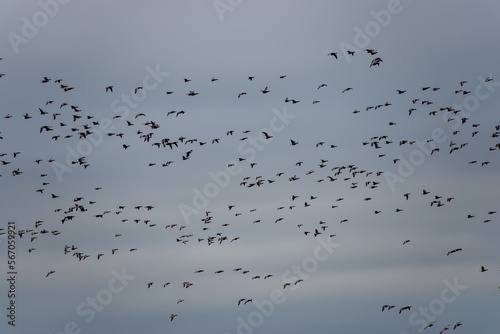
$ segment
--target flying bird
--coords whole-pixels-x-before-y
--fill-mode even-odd
[[[382,306],[382,312],[387,309],[388,310],[389,310],[395,307],[394,305],[390,305],[386,304]]]
[[[456,252],[461,251],[462,251],[462,248],[457,248],[455,249],[454,249],[448,252],[447,255],[447,256]]]
[[[374,59],[373,59],[369,67],[376,66],[380,66],[380,63],[384,61],[380,58],[376,58]]]
[[[270,139],[274,137],[270,135],[266,132],[262,131],[262,135],[263,133],[265,137],[265,139]]]
[[[405,306],[401,308],[400,307],[399,314],[403,313],[402,312],[402,311],[407,310],[411,310],[411,306]]]

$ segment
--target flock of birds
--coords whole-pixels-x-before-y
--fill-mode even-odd
[[[317,150],[322,157],[315,161],[296,161],[293,166],[283,166],[282,170],[261,167],[266,161],[250,161],[242,155],[236,160],[249,171],[256,171],[257,175],[245,175],[238,182],[240,189],[279,187],[299,181],[324,189],[333,184],[344,192],[344,196],[326,198],[316,194],[303,194],[299,192],[276,199],[275,216],[265,218],[258,215],[259,207],[246,210],[236,202],[227,204],[226,213],[234,214],[234,225],[244,221],[250,224],[295,224],[298,236],[334,238],[337,224],[350,223],[350,216],[334,218],[336,213],[346,202],[366,203],[377,197],[375,189],[385,186],[384,170],[347,163],[338,163],[335,157],[336,152],[343,149],[340,142],[331,142],[328,135],[307,149]],[[56,228],[49,218],[35,219],[31,228],[17,230],[21,245],[25,245],[29,254],[36,256],[37,247],[49,236],[63,235],[66,227],[77,221],[83,222],[89,219],[110,221],[125,224],[135,223],[145,227],[171,231],[175,242],[183,246],[198,243],[214,247],[218,245],[236,243],[244,237],[232,234],[228,228],[233,222],[224,222],[219,208],[206,210],[198,218],[202,225],[194,227],[182,222],[164,224],[151,218],[149,213],[159,206],[155,203],[137,203],[133,205],[124,205],[118,201],[115,206],[98,211],[93,208],[99,202],[94,198],[78,194],[71,198],[63,198],[54,190],[52,177],[45,167],[57,161],[53,157],[42,156],[35,158],[31,166],[18,162],[23,151],[0,151],[0,183],[7,177],[23,178],[26,173],[32,173],[39,166],[45,168],[38,174],[39,182],[31,190],[54,201],[51,210],[58,218],[60,226]],[[131,154],[129,148],[134,146],[146,149],[164,150],[155,161],[145,161],[143,166],[165,168],[172,165],[186,163],[202,150],[213,145],[226,145],[231,147],[248,140],[249,136],[259,136],[266,142],[277,136],[268,131],[247,129],[240,132],[232,128],[205,138],[182,135],[172,139],[161,127],[172,117],[182,117],[189,113],[185,110],[171,110],[162,115],[151,114],[143,110],[128,118],[116,114],[112,119],[120,125],[116,130],[105,134],[122,154]],[[491,138],[490,145],[484,149],[492,156],[487,160],[468,160],[468,164],[486,168],[495,161],[496,150],[500,150],[500,124],[493,125],[473,123],[468,128],[469,120],[459,110],[449,105],[438,105],[433,96],[441,87],[425,86],[418,92],[410,92],[403,88],[394,88],[394,97],[408,94],[407,115],[412,118],[419,114],[431,117],[442,117],[449,122],[459,122],[460,130],[453,131],[451,141],[442,147],[435,147],[429,155],[438,155],[447,145],[450,154],[467,149],[470,142],[477,140],[481,128]],[[37,135],[53,142],[83,140],[90,138],[98,129],[102,122],[97,115],[86,112],[84,107],[72,103],[69,94],[67,99],[58,101],[50,98],[36,109],[22,114],[12,112],[3,115],[2,127],[8,127],[10,118],[20,118],[24,121],[40,123]],[[148,280],[144,285],[146,289],[168,289],[175,285],[188,290],[201,275],[221,275],[238,274],[249,281],[272,280],[283,289],[302,284],[302,279],[280,282],[278,272],[254,272],[243,267],[217,269],[197,268],[193,273],[193,278],[182,282]],[[387,160],[387,166],[396,166],[401,162],[397,155],[398,147],[412,146],[416,141],[411,138],[391,138],[388,134],[367,138],[359,143],[359,149],[375,151],[374,158]],[[433,209],[453,204],[454,196],[416,188],[413,193],[405,192],[400,194],[401,201],[388,210],[383,207],[369,207],[373,215],[402,214],[405,201],[422,196]],[[105,250],[97,252],[69,243],[62,250],[65,256],[73,256],[77,262],[105,259],[121,252],[140,252],[142,245],[131,245],[126,249],[111,246]],[[313,223],[296,223],[290,211],[325,209],[325,200],[332,215]],[[51,85],[67,94],[78,89],[60,79],[42,77],[40,84]],[[385,101],[351,111],[354,117],[381,109],[391,108],[392,102]],[[71,168],[80,168],[82,176],[86,168],[92,168],[92,156],[78,156],[71,161]],[[484,223],[498,223],[496,207],[479,215],[476,221]],[[289,155],[294,155],[294,148],[303,146],[302,138],[297,135],[288,140]],[[459,81],[451,93],[459,95],[468,95],[467,80]],[[297,97],[282,96],[286,104],[319,104],[319,99],[303,102]],[[252,303],[253,296],[237,296],[233,302],[241,307]],[[271,85],[252,87],[256,94],[272,94]],[[182,93],[193,99],[204,94],[187,87]],[[239,101],[249,97],[251,91],[246,88],[233,97]],[[384,61],[377,56],[367,63],[368,67],[380,67]],[[463,326],[458,320],[453,326],[447,324],[440,333]],[[345,87],[338,90],[340,94],[351,94],[357,87]],[[9,139],[0,133],[1,148],[9,147]],[[108,94],[115,94],[114,85],[105,85],[101,88]],[[58,276],[56,268],[48,268],[45,278]],[[398,309],[395,305],[383,303],[382,312]],[[399,315],[412,309],[412,305],[399,306]],[[329,83],[319,82],[316,91],[328,89]],[[465,251],[459,247],[447,251],[446,256]],[[366,48],[365,53],[372,57],[378,54],[377,50]],[[337,51],[326,55],[339,61]],[[387,126],[397,126],[396,121],[388,119]],[[482,265],[478,265],[478,270],[483,273],[489,270]],[[144,88],[138,85],[133,91],[137,95]],[[474,220],[477,215],[472,213],[463,218]],[[170,315],[171,322],[178,316],[175,310]],[[94,192],[106,191],[105,187],[95,187]],[[121,238],[124,232],[118,231],[112,237]],[[458,132],[468,132],[467,141]],[[398,241],[404,247],[411,239]],[[175,304],[185,303],[185,298],[179,298]],[[189,85],[191,79],[185,78],[182,84]],[[253,83],[256,77],[248,76],[248,82]],[[347,56],[355,56],[355,51],[347,51]],[[215,83],[220,79],[212,76],[210,82]],[[164,95],[178,94],[169,89]],[[286,80],[287,75],[280,75],[279,80]],[[425,329],[434,326],[435,322],[430,322]],[[494,80],[489,76],[486,81]]]

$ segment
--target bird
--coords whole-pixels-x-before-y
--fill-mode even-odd
[[[376,66],[380,66],[380,63],[384,61],[380,58],[376,58],[374,59],[373,59],[369,67]]]
[[[428,325],[423,328],[423,330],[427,330],[426,329],[434,326],[435,322],[435,321],[432,322],[428,324]]]
[[[445,333],[443,332],[447,330],[448,330],[450,325],[445,326],[442,330],[441,330],[439,334]]]
[[[48,272],[46,276],[47,277],[52,274],[56,272],[53,270],[52,270]]]
[[[402,311],[407,310],[411,310],[411,306],[405,306],[401,308],[400,307],[399,314],[403,313],[402,312]]]
[[[447,254],[447,256],[456,252],[461,251],[462,251],[462,248],[455,248],[457,249],[450,250]]]
[[[40,128],[40,132],[41,134],[43,130],[46,130],[47,132],[49,131],[53,131],[52,127],[45,125]]]
[[[106,92],[113,92],[113,86],[107,86],[105,89]]]
[[[274,137],[270,135],[266,132],[264,131],[262,131],[262,134],[264,134],[264,138],[266,139],[270,139]]]
[[[395,307],[394,305],[390,305],[386,304],[382,306],[382,311],[383,313],[385,309],[386,311],[386,309],[389,310]]]
[[[266,94],[270,92],[270,90],[268,90],[268,86],[266,86],[263,90],[259,90],[264,94]]]

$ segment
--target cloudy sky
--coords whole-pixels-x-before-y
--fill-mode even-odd
[[[5,1],[0,4],[0,153],[1,271],[2,333],[296,333],[438,333],[448,327],[448,332],[493,333],[499,326],[500,292],[499,223],[500,82],[497,63],[500,55],[498,39],[500,3],[494,1],[408,0],[394,1],[199,0],[185,1]],[[15,297],[9,297],[8,222],[15,223]],[[9,303],[15,302],[15,327],[9,324]]]

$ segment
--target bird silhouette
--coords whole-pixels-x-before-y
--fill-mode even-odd
[[[400,307],[399,314],[403,313],[402,312],[402,311],[407,310],[411,310],[411,306],[405,306],[401,308]]]
[[[263,90],[259,90],[264,94],[266,94],[270,92],[270,90],[268,90],[268,86],[266,86]]]
[[[456,252],[462,251],[462,248],[458,248],[454,249],[448,252],[447,255],[447,256]]]

